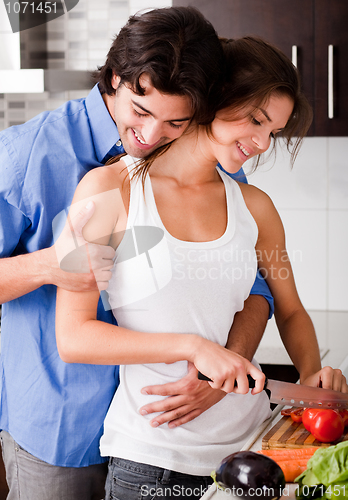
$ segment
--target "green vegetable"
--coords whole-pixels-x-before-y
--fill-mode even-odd
[[[299,484],[296,494],[298,500],[321,498],[328,500],[348,500],[348,441],[344,441],[336,445],[319,449],[314,454],[308,461],[307,468],[301,475],[296,478],[295,482]]]

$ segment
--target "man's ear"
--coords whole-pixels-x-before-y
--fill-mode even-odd
[[[111,80],[111,84],[114,89],[117,90],[118,87],[120,83],[121,79],[119,76],[117,76],[113,71],[113,75]]]

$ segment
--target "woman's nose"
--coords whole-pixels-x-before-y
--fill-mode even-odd
[[[265,151],[269,148],[271,140],[271,138],[268,132],[259,132],[258,134],[254,134],[253,138],[252,139],[253,141],[260,151],[264,152]]]

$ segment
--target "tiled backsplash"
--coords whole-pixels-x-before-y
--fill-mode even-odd
[[[167,7],[172,4],[171,0],[150,0],[146,3],[142,0],[80,0],[74,9],[65,15],[47,23],[47,69],[76,70],[94,70],[99,66],[104,64],[107,53],[115,36],[131,15],[146,8],[154,8]],[[0,94],[0,130],[15,125],[25,122],[42,111],[55,109],[68,100],[83,97],[88,94],[89,88],[84,91],[34,94]],[[37,46],[32,42],[37,51]]]
[[[268,163],[249,177],[249,181],[258,186],[270,195],[279,211],[285,226],[290,257],[292,261],[298,288],[305,307],[314,310],[337,310],[348,311],[348,295],[344,286],[348,279],[348,260],[345,253],[348,243],[348,138],[307,138],[292,171],[289,166],[288,156],[279,151],[276,163],[273,167]],[[93,70],[103,63],[114,36],[125,23],[130,15],[142,9],[171,6],[171,0],[132,0],[80,0],[76,7],[67,14],[47,24],[48,69]],[[41,94],[0,94],[0,130],[12,125],[23,123],[42,111],[55,109],[69,99],[83,97],[88,94],[87,90],[55,93],[45,92]]]

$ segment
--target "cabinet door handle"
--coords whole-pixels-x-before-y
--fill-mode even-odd
[[[297,67],[297,47],[296,45],[292,45],[292,62],[295,67]]]
[[[334,91],[333,85],[334,57],[334,46],[329,44],[328,49],[328,118],[330,119],[334,118]]]

